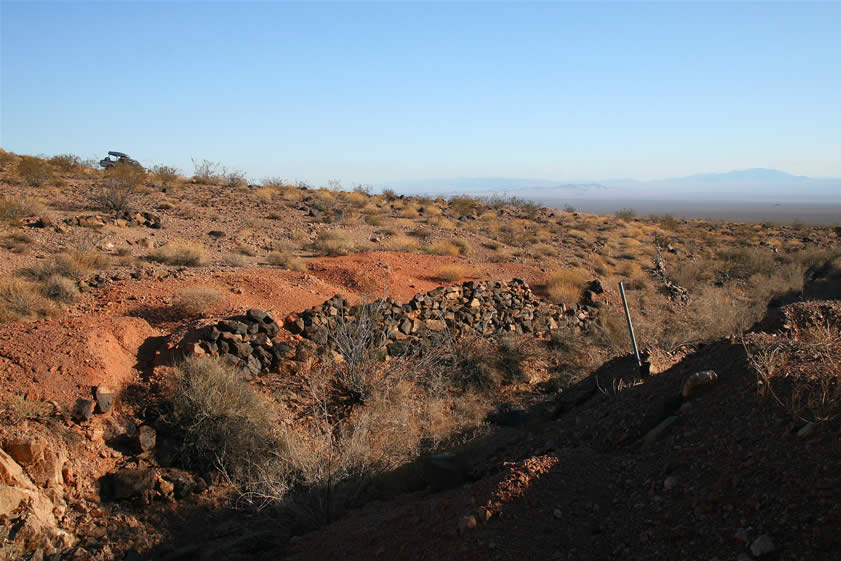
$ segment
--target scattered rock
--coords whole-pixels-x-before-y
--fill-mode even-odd
[[[688,399],[697,395],[709,389],[716,384],[718,380],[718,374],[714,371],[710,370],[695,373],[689,376],[685,381],[682,388],[681,394],[684,398]]]
[[[646,445],[650,444],[661,438],[678,418],[677,416],[669,416],[648,432],[643,439],[643,444]]]
[[[156,479],[153,471],[148,469],[124,469],[103,476],[100,481],[100,489],[104,499],[109,500],[120,500],[146,496],[153,492],[155,487]]]
[[[472,515],[467,515],[462,517],[459,521],[458,526],[458,530],[460,534],[462,534],[471,529],[475,529],[478,525],[476,517]]]
[[[139,428],[137,438],[139,448],[144,452],[152,451],[155,447],[157,434],[154,428],[148,425],[144,425]]]
[[[814,422],[808,422],[802,427],[798,430],[796,434],[799,439],[808,439],[814,436],[817,432],[818,428],[818,424]]]
[[[751,554],[758,558],[772,553],[777,550],[772,538],[765,533],[754,540],[750,547]]]
[[[435,491],[439,491],[456,487],[462,485],[466,480],[466,469],[462,462],[455,454],[449,453],[431,455],[426,458],[423,464],[423,475],[425,483]]]
[[[116,395],[114,391],[105,386],[98,386],[95,391],[96,407],[98,412],[103,414],[108,413],[113,405]]]
[[[72,409],[71,415],[72,419],[79,423],[88,421],[91,419],[95,404],[94,400],[79,398],[76,401]]]

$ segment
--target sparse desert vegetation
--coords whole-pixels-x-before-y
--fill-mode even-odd
[[[833,297],[841,273],[838,231],[833,227],[735,224],[618,212],[612,217],[549,209],[513,197],[437,199],[342,188],[338,181],[321,188],[267,177],[259,187],[244,187],[245,176],[213,162],[198,161],[191,182],[162,165],[145,174],[129,169],[95,170],[70,155],[29,160],[5,152],[0,178],[0,251],[10,266],[0,274],[0,322],[9,336],[0,340],[0,357],[39,348],[45,367],[20,358],[9,366],[8,418],[35,423],[59,414],[75,427],[71,413],[40,413],[50,398],[69,410],[102,382],[93,373],[124,376],[136,362],[145,373],[125,396],[149,396],[120,406],[133,424],[153,427],[173,467],[157,466],[164,482],[174,468],[193,481],[230,492],[235,504],[268,512],[287,505],[299,527],[316,528],[375,498],[430,487],[428,459],[454,450],[491,474],[502,469],[489,451],[498,427],[521,422],[569,445],[568,426],[601,442],[645,437],[633,422],[625,433],[604,432],[591,418],[613,420],[613,410],[651,413],[648,381],[628,376],[629,339],[616,285],[624,281],[640,348],[651,365],[656,389],[686,368],[700,370],[719,353],[742,363],[759,401],[791,419],[829,426],[838,418],[838,384],[831,372],[837,358],[837,329],[819,322],[773,337],[753,337],[787,305],[819,295]],[[528,331],[536,311],[498,295],[509,311],[478,313],[479,323],[516,317],[504,333],[482,336],[455,333],[452,322],[464,320],[464,311],[414,309],[435,286],[524,278],[545,305],[563,310],[551,331]],[[415,314],[384,332],[376,321],[346,321],[326,311],[323,343],[292,331],[308,327],[304,310],[333,301],[337,294],[371,304],[369,320],[395,313]],[[179,355],[178,338],[191,329],[209,330],[221,320],[230,330],[216,329],[216,353]],[[120,355],[125,345],[150,345],[158,337],[173,337],[172,360]],[[243,316],[270,310],[280,334],[252,333]],[[112,475],[128,468],[123,456],[97,455]],[[165,483],[156,483],[150,499],[179,501]],[[74,357],[43,346],[52,332]],[[49,387],[32,385],[44,375],[56,382]],[[118,320],[130,323],[118,329],[99,327]],[[124,457],[133,458],[139,444],[130,444]],[[569,423],[568,406],[581,421]],[[240,353],[253,358],[244,370]],[[394,303],[375,303],[386,294]],[[453,297],[453,306],[471,306]],[[94,412],[93,426],[105,418]]]

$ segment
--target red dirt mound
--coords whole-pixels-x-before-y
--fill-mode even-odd
[[[92,386],[103,384],[116,388],[135,377],[138,351],[146,340],[160,334],[143,319],[125,317],[97,319],[86,317],[59,321],[51,320],[8,325],[0,334],[0,378],[4,395],[26,393],[29,397],[55,401],[64,406],[72,405],[76,398],[90,396]]]

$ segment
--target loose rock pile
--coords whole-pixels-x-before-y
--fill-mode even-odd
[[[185,345],[185,354],[206,354],[220,357],[230,365],[238,368],[249,378],[274,369],[284,360],[301,360],[335,347],[334,335],[338,327],[364,317],[381,336],[376,338],[390,355],[401,355],[414,348],[413,342],[445,331],[454,336],[468,335],[493,336],[508,334],[533,334],[542,336],[563,326],[581,327],[599,314],[596,305],[555,306],[539,299],[524,281],[515,279],[511,281],[472,281],[454,286],[437,288],[425,294],[417,294],[408,303],[402,304],[390,298],[355,306],[338,295],[315,307],[287,319],[286,326],[289,332],[302,338],[295,343],[278,337],[281,329],[270,312],[253,309],[243,315],[220,321],[203,329],[196,342]]]
[[[455,335],[473,334],[483,336],[531,333],[542,335],[557,328],[571,318],[583,321],[598,314],[595,307],[581,307],[569,310],[546,303],[536,297],[524,281],[515,279],[510,282],[500,281],[472,281],[449,287],[439,287],[425,294],[419,294],[403,305],[389,298],[367,305],[367,311],[376,315],[377,320],[385,330],[390,341],[399,341],[428,332],[434,332],[448,329]],[[329,343],[331,330],[341,322],[352,321],[363,308],[359,306],[351,306],[340,296],[336,296],[319,306],[306,311],[289,324],[289,330],[322,345]]]
[[[101,215],[93,215],[77,216],[65,219],[65,223],[69,225],[97,228],[103,227],[109,224],[115,225],[119,227],[126,227],[135,225],[140,226],[144,226],[153,229],[162,229],[162,221],[160,216],[149,212],[142,212],[122,211],[115,217],[109,217]]]
[[[274,340],[280,331],[280,327],[276,322],[271,312],[251,309],[243,316],[238,316],[220,321],[214,325],[204,328],[197,343],[188,344],[185,350],[187,354],[201,355],[206,354],[219,357],[232,366],[239,368],[248,377],[272,370],[281,359],[288,357],[294,351],[289,344]]]

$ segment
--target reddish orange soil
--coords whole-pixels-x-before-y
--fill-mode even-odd
[[[147,339],[150,347],[187,320],[176,312],[171,303],[180,291],[193,286],[207,286],[219,289],[226,297],[207,315],[222,317],[242,312],[250,308],[270,309],[279,319],[319,304],[336,294],[355,300],[387,294],[403,301],[417,293],[430,290],[441,284],[432,274],[443,265],[461,263],[476,274],[472,278],[520,278],[538,284],[544,275],[539,269],[521,264],[472,264],[458,258],[385,252],[371,252],[342,257],[309,259],[307,274],[278,269],[249,268],[226,271],[185,272],[169,278],[114,281],[84,298],[76,310],[63,320],[50,319],[9,325],[0,334],[0,378],[3,392],[9,394],[21,393],[69,406],[79,397],[89,397],[93,386],[103,384],[118,387],[137,376],[138,351]]]

